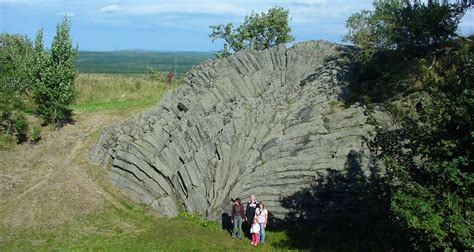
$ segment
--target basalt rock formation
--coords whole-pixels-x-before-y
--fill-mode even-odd
[[[189,71],[179,88],[168,93],[157,106],[105,130],[90,154],[93,162],[109,166],[109,179],[137,200],[149,205],[164,215],[174,216],[180,211],[198,212],[210,218],[217,218],[230,209],[230,199],[238,197],[246,199],[252,194],[265,203],[275,217],[283,218],[288,211],[280,201],[310,186],[322,176],[332,171],[346,172],[349,153],[357,153],[363,173],[368,174],[369,152],[362,138],[372,130],[362,107],[355,105],[344,107],[341,101],[348,93],[348,85],[351,74],[351,64],[340,54],[351,52],[352,48],[322,41],[310,41],[297,44],[290,48],[279,46],[263,51],[244,50],[230,57],[206,62]]]

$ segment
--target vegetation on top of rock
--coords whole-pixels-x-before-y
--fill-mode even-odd
[[[290,34],[291,28],[289,25],[289,11],[281,7],[274,7],[269,9],[267,13],[258,13],[252,12],[250,16],[246,16],[243,24],[234,29],[233,23],[223,24],[210,26],[212,33],[208,36],[213,40],[221,39],[225,40],[223,49],[216,55],[219,57],[225,57],[230,55],[245,48],[250,48],[256,50],[261,50],[269,48],[279,44],[285,44],[294,40],[294,37]]]

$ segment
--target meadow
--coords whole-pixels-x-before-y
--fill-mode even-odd
[[[143,74],[78,74],[75,82],[77,98],[75,102],[71,107],[75,112],[94,111],[108,109],[117,109],[135,107],[143,107],[150,106],[158,102],[165,92],[178,85],[179,80],[173,80],[171,84],[166,82],[154,80],[150,79],[147,75]]]

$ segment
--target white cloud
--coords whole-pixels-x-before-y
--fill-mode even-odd
[[[75,16],[75,13],[73,12],[69,12],[65,11],[67,12],[58,12],[57,15],[60,16],[66,16],[70,17]]]
[[[103,7],[104,8],[99,9],[99,12],[104,13],[112,13],[117,12],[121,10],[121,7],[117,5],[113,4],[112,5],[108,5]]]

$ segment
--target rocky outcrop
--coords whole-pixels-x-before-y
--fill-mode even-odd
[[[349,153],[358,152],[361,170],[367,174],[368,152],[362,139],[372,128],[366,122],[364,109],[356,105],[344,108],[340,99],[346,96],[351,67],[340,55],[352,49],[347,47],[322,41],[311,41],[297,44],[288,49],[281,46],[262,51],[245,50],[227,58],[210,61],[194,67],[186,76],[180,87],[166,95],[157,106],[105,130],[91,152],[91,158],[94,162],[110,166],[109,177],[114,184],[126,191],[135,199],[149,205],[164,215],[173,216],[183,210],[200,213],[211,218],[216,218],[229,209],[231,198],[240,197],[245,198],[254,193],[259,200],[266,202],[273,216],[281,218],[289,211],[281,205],[281,199],[292,195],[310,186],[330,171],[346,171]]]

